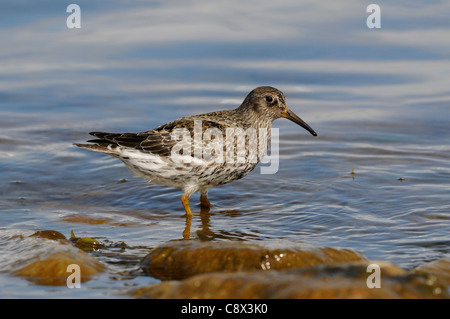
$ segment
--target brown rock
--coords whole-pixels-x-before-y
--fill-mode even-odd
[[[80,266],[81,282],[89,281],[93,275],[95,275],[104,270],[104,266],[99,262],[82,251],[74,251],[70,252],[57,252],[50,255],[42,260],[38,260],[12,273],[17,276],[21,276],[32,282],[42,285],[66,285],[67,279],[72,273],[67,271],[67,267],[72,264],[76,264]]]
[[[412,270],[413,273],[422,274],[426,274],[433,275],[442,280],[448,285],[450,285],[450,258],[446,258],[438,260],[422,264]]]
[[[446,298],[445,288],[442,282],[430,283],[425,276],[406,274],[393,276],[388,273],[397,273],[398,269],[395,265],[392,271],[384,271],[380,288],[368,288],[366,284],[367,275],[367,263],[358,265],[318,266],[305,268],[264,272],[212,273],[197,275],[181,281],[167,281],[140,288],[131,292],[132,296],[139,298],[189,298],[236,299],[301,298],[427,298]]]
[[[67,271],[67,267],[72,264],[76,264],[80,266],[80,275],[81,283],[90,280],[92,276],[101,272],[105,269],[104,265],[93,257],[79,249],[72,246],[67,240],[59,241],[51,241],[31,237],[11,243],[16,251],[21,251],[20,258],[9,262],[5,270],[9,270],[13,275],[23,277],[32,282],[43,285],[66,285],[67,279],[72,273]]]
[[[61,233],[57,231],[53,230],[45,230],[41,231],[37,231],[31,235],[29,236],[32,237],[37,237],[44,238],[52,240],[56,240],[65,239],[67,238]]]
[[[219,271],[228,272],[258,270],[272,270],[319,265],[328,265],[367,260],[362,254],[346,249],[323,248],[312,247],[304,244],[283,242],[275,243],[239,242],[210,242],[188,241],[174,241],[154,249],[141,261],[141,266],[145,273],[153,277],[165,280],[178,279],[183,279],[198,274]]]

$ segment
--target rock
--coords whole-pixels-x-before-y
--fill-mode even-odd
[[[413,273],[422,274],[426,274],[433,275],[442,280],[448,285],[450,285],[450,258],[446,258],[438,260],[422,264],[412,270]]]
[[[219,271],[226,272],[264,270],[272,270],[319,265],[332,265],[346,262],[365,261],[366,259],[362,254],[346,249],[324,248],[313,247],[305,244],[286,242],[269,243],[247,242],[210,242],[188,241],[173,241],[152,250],[141,262],[141,267],[145,273],[153,277],[164,280],[183,279],[198,274]]]
[[[407,271],[387,262],[381,261],[369,261],[360,253],[345,249],[311,247],[300,243],[282,242],[271,243],[249,242],[201,242],[192,240],[170,242],[154,249],[142,260],[141,267],[149,275],[166,281],[139,288],[131,292],[132,296],[138,298],[221,298],[225,299],[306,298],[448,298],[446,275],[448,275],[448,260],[418,268],[413,271]],[[380,288],[369,288],[374,271],[367,267],[371,264],[378,264]]]
[[[66,285],[68,276],[70,276],[72,272],[67,271],[69,265],[75,264],[80,266],[80,279],[82,283],[90,280],[92,276],[104,271],[104,266],[95,259],[84,252],[71,246],[65,246],[71,248],[64,251],[58,251],[51,254],[42,259],[37,260],[13,272],[14,275],[24,277],[28,280],[37,284],[44,285],[54,285],[59,286]]]
[[[73,230],[71,230],[70,241],[77,247],[87,252],[91,251],[95,251],[101,248],[104,248],[105,246],[97,240],[92,238],[86,237],[79,238],[75,236]]]
[[[57,231],[51,230],[45,230],[41,231],[37,231],[31,235],[29,236],[31,237],[35,237],[44,238],[52,240],[56,240],[65,239],[67,238],[61,233]]]
[[[367,263],[360,264],[329,266],[318,266],[303,268],[281,270],[266,272],[261,271],[228,273],[210,273],[193,276],[181,281],[167,281],[133,290],[130,295],[137,298],[177,298],[245,299],[261,298],[265,299],[274,298],[286,299],[295,298],[430,298],[447,298],[445,291],[445,285],[441,282],[430,283],[426,276],[418,274],[409,274],[392,265],[392,269],[388,270],[386,262],[382,270],[381,288],[368,288],[366,281],[368,276],[367,269]],[[390,273],[402,273],[402,275],[390,275]]]
[[[28,237],[20,236],[11,236],[6,242],[9,250],[15,253],[8,256],[7,260],[0,264],[0,271],[10,272],[12,275],[22,277],[37,284],[44,285],[67,285],[67,278],[73,273],[67,271],[68,266],[72,264],[77,264],[80,268],[80,280],[83,282],[90,280],[93,276],[105,270],[105,266],[93,257],[72,245],[69,241],[61,237],[60,233],[53,231],[40,231]],[[54,240],[48,240],[49,238]]]

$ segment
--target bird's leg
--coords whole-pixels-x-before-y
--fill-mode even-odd
[[[208,199],[206,195],[201,195],[200,198],[201,207],[204,208],[210,208],[212,206]]]
[[[186,193],[184,193],[184,194],[181,198],[182,203],[184,208],[186,212],[186,215],[190,217],[193,216],[193,215],[190,209],[189,204],[189,195]]]
[[[200,195],[200,199],[201,207],[204,208],[208,208],[212,207],[211,203],[209,201],[207,195],[207,190],[203,191],[201,191]]]

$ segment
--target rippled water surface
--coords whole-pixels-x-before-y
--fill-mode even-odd
[[[141,274],[137,263],[150,249],[170,240],[182,239],[186,228],[180,190],[152,184],[133,176],[118,159],[74,147],[72,143],[86,141],[89,131],[134,132],[147,130],[183,116],[237,107],[249,91],[260,85],[271,85],[285,92],[288,106],[319,133],[316,138],[291,122],[281,119],[273,123],[279,130],[279,168],[276,174],[260,174],[260,165],[244,179],[210,190],[209,198],[216,207],[208,211],[199,209],[197,193],[191,197],[192,220],[189,237],[205,240],[278,240],[299,241],[318,246],[344,247],[360,251],[370,259],[386,260],[406,268],[448,256],[450,240],[450,53],[449,4],[443,1],[397,1],[395,5],[382,1],[382,29],[371,30],[366,27],[366,5],[353,1],[325,6],[313,1],[261,1],[256,8],[249,2],[229,1],[219,4],[184,1],[132,4],[116,1],[94,5],[86,1],[78,1],[82,9],[82,28],[74,31],[66,27],[66,8],[57,1],[28,2],[29,10],[23,10],[16,4],[5,5],[0,14],[0,173],[0,275],[1,297],[119,297],[127,288],[157,281]],[[38,230],[54,229],[69,237],[71,229],[77,236],[94,238],[105,244],[104,248],[90,253],[108,266],[108,271],[84,285],[83,293],[63,288],[36,285],[10,275],[9,263],[27,255],[11,243],[15,235],[27,236]]]

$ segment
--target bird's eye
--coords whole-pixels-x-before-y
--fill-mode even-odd
[[[273,97],[271,96],[266,96],[265,99],[268,103],[272,103],[273,101]]]

